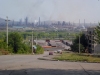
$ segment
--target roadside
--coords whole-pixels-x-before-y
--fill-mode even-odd
[[[52,59],[55,57],[59,55],[60,54],[57,54],[53,52],[53,55],[49,55],[49,52],[51,51],[45,51],[43,56],[37,59],[42,60],[48,60],[53,61],[57,61],[56,59]]]
[[[45,51],[46,55],[42,56],[44,57],[38,58],[40,60],[44,60],[57,61],[65,61],[78,62],[82,62],[95,63],[100,63],[100,57],[99,56],[95,56],[90,54],[86,54],[85,52],[85,54],[83,53],[81,54],[75,53],[68,51],[63,51],[62,54],[58,53],[54,53],[54,52],[53,50],[53,55],[49,55],[49,51]]]
[[[99,68],[100,64],[98,63],[91,63],[75,62],[69,62],[65,61],[67,62],[63,61],[64,62],[60,61],[52,61],[38,60],[38,58],[46,58],[50,59],[58,55],[53,54],[55,55],[49,55],[49,51],[45,51],[44,54],[34,55],[6,55],[0,56],[0,75],[100,75],[100,66]]]

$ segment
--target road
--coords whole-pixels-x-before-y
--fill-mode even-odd
[[[49,58],[51,56],[48,56],[48,52],[46,52],[42,55],[4,55],[0,56],[0,75],[100,75],[100,63],[91,63],[75,62],[59,61],[44,60],[40,60],[37,58],[45,58],[45,57]]]

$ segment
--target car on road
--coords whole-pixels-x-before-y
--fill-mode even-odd
[[[54,51],[54,53],[57,53],[57,51]]]
[[[58,53],[62,54],[62,50],[57,50],[57,54]]]
[[[49,55],[53,55],[53,52],[51,51],[50,50]]]

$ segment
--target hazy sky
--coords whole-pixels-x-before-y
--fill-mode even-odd
[[[34,22],[34,20],[38,20],[39,16],[40,17],[42,21],[47,20],[68,21],[73,22],[78,22],[80,18],[81,23],[82,22],[83,22],[85,18],[86,22],[96,22],[100,21],[100,1],[98,0],[0,0],[0,17],[5,19],[7,15],[10,18],[8,19],[19,21],[17,20],[22,19],[24,22],[24,19],[26,16],[29,17],[29,20]]]

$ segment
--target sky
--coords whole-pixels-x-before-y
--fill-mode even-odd
[[[33,22],[39,19],[40,16],[41,21],[49,21],[47,20],[54,21],[61,21],[74,22],[78,23],[80,18],[80,22],[84,22],[84,18],[86,22],[91,23],[89,22],[93,23],[92,22],[98,23],[96,22],[100,21],[100,1],[98,0],[0,0],[0,17],[6,19],[6,15],[11,20],[19,21],[21,18],[23,22],[26,16],[30,20],[28,21]]]

